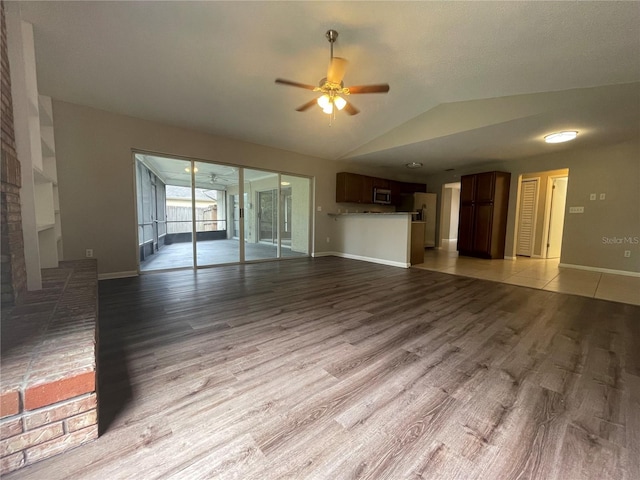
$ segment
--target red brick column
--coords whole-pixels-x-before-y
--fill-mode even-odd
[[[26,290],[26,273],[20,202],[21,175],[20,164],[16,152],[11,85],[4,3],[0,1],[1,31],[1,109],[0,113],[1,121],[1,189],[0,208],[1,220],[0,232],[1,242],[0,250],[1,264],[1,300],[3,305],[19,303]]]

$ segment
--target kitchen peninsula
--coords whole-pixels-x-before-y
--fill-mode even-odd
[[[333,238],[333,255],[347,258],[400,267],[407,268],[413,263],[422,263],[422,257],[424,253],[424,246],[421,241],[424,237],[425,222],[412,222],[412,212],[382,212],[380,213],[347,213],[327,214],[334,219]],[[418,238],[419,243],[412,256],[412,229],[414,238]]]

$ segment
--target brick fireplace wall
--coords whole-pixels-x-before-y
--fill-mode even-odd
[[[26,271],[20,195],[21,183],[21,166],[16,153],[14,109],[12,96],[5,5],[0,1],[1,47],[1,196],[0,200],[1,220],[1,282],[2,318],[0,328],[0,476],[41,460],[79,446],[98,437],[97,350],[97,291],[97,261],[89,260],[60,262],[59,268],[42,269],[42,290],[27,292]]]
[[[26,273],[20,202],[21,175],[20,164],[16,152],[12,97],[4,3],[0,1],[1,31],[1,178],[1,195],[0,202],[1,224],[0,228],[1,244],[0,248],[1,266],[1,301],[3,306],[19,303],[26,292]]]

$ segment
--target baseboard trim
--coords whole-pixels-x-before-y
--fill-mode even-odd
[[[510,260],[515,261],[517,257],[513,256],[504,256],[505,261],[506,260]]]
[[[121,272],[114,272],[110,273],[98,274],[98,280],[105,280],[123,278],[135,277],[139,275],[137,271],[123,271]]]
[[[559,267],[564,268],[568,268],[582,270],[619,275],[629,276],[634,277],[640,277],[640,272],[634,272],[621,270],[617,270],[604,268],[579,265],[559,263]]]
[[[408,263],[399,262],[388,260],[345,253],[339,252],[319,252],[314,254],[314,257],[333,256],[350,259],[385,265],[390,266],[404,268],[409,268],[411,265]]]
[[[314,252],[311,256],[314,258],[320,257],[333,256],[337,256],[337,253],[335,252]]]

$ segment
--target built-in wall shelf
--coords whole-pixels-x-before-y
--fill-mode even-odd
[[[36,168],[34,168],[33,171],[34,183],[45,183],[55,185],[57,185],[57,180],[53,177],[52,177],[44,171]]]
[[[51,98],[38,93],[35,46],[32,25],[22,20],[19,6],[16,2],[7,7],[8,42],[16,47],[10,49],[11,79],[11,92],[13,103],[14,122],[16,133],[16,150],[21,163],[21,209],[27,283],[28,290],[37,290],[42,288],[42,269],[56,267],[62,258],[62,236],[60,208],[58,194],[53,106]]]
[[[55,228],[55,224],[53,223],[49,224],[41,224],[37,225],[37,231],[40,232],[50,229],[54,229]]]
[[[38,112],[40,120],[40,126],[53,127],[53,118],[52,107],[51,102],[49,98],[39,94],[38,99]]]
[[[61,240],[62,236],[60,218],[57,182],[57,171],[55,151],[52,102],[51,98],[39,94],[37,99],[42,169],[34,168],[34,185],[36,221],[38,225],[38,237],[41,268],[53,268],[58,266],[58,262],[62,256]]]

